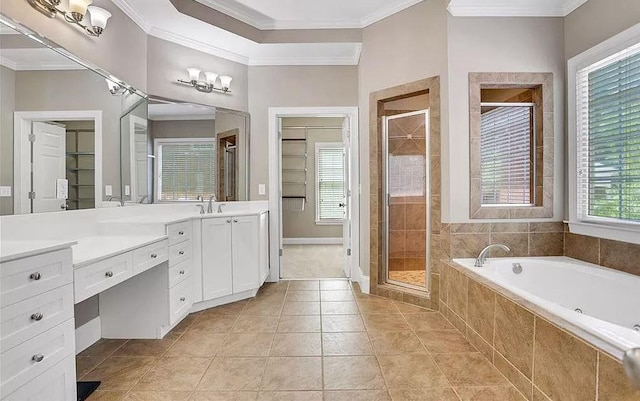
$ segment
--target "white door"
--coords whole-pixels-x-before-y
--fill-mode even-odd
[[[203,300],[208,300],[232,294],[233,289],[232,282],[232,273],[233,269],[232,260],[232,218],[212,218],[202,220],[202,254]]]
[[[351,156],[351,143],[350,118],[346,117],[343,122],[342,131],[344,174],[344,192],[343,201],[340,205],[343,209],[344,213],[343,228],[344,273],[349,279],[351,276],[352,256],[352,229],[351,225],[352,221],[351,210],[351,185],[350,172],[351,168],[350,164]]]
[[[282,198],[283,192],[282,158],[282,140],[283,136],[282,125],[283,121],[282,117],[277,119],[278,141],[278,147],[277,151],[278,159],[280,164],[278,170],[278,201],[279,203],[278,208],[279,212],[278,225],[278,250],[279,254],[278,261],[278,268],[280,272],[280,278],[284,277],[283,265],[282,261],[283,255],[283,215],[284,215]]]
[[[56,179],[66,179],[66,129],[62,126],[44,122],[33,122],[32,127],[33,141],[32,190],[35,194],[32,205],[32,213],[61,211],[66,209],[66,199],[56,199]],[[28,191],[25,191],[23,196],[28,196]]]
[[[238,293],[249,290],[259,288],[260,273],[259,268],[259,250],[258,238],[259,232],[258,221],[258,217],[254,216],[245,216],[243,217],[234,217],[232,226],[233,282],[233,292]]]

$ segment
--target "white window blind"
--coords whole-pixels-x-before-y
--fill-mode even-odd
[[[481,117],[481,177],[482,205],[530,205],[534,203],[532,197],[532,179],[533,163],[532,146],[533,120],[533,105],[506,105],[489,108],[487,112],[484,105]]]
[[[342,143],[316,143],[316,218],[317,222],[342,220],[344,217],[344,209],[338,205],[344,201],[344,166],[343,147]]]
[[[182,201],[197,200],[199,196],[207,198],[215,193],[216,185],[216,176],[215,161],[216,155],[214,142],[210,140],[204,141],[187,140],[171,142],[160,142],[157,147],[158,167],[158,198],[162,201]]]
[[[577,209],[579,218],[587,220],[615,220],[627,222],[640,222],[640,43],[578,71],[576,79],[577,167]]]

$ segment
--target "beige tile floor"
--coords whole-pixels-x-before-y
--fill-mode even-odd
[[[426,279],[426,271],[422,270],[421,271],[413,270],[407,271],[389,271],[389,279],[395,281],[414,285],[416,286],[425,287]]]
[[[88,400],[169,401],[390,401],[525,401],[512,385],[437,312],[377,297],[368,296],[351,289],[347,281],[327,281],[290,281],[265,285],[256,298],[191,314],[163,340],[102,340],[77,356],[78,377],[84,380],[102,380],[102,387]]]
[[[344,262],[343,245],[283,245],[282,268],[282,277],[286,279],[307,279],[330,278],[346,278],[343,268]]]

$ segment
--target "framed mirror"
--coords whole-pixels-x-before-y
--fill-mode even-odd
[[[0,211],[1,215],[48,212],[83,209],[107,206],[110,197],[121,198],[121,178],[119,169],[121,126],[129,114],[135,113],[141,121],[146,121],[146,95],[100,68],[82,60],[54,43],[1,15],[0,20],[0,51],[2,55],[0,62],[0,104],[2,119],[0,130],[0,184],[1,188]]]
[[[148,122],[147,129],[150,145],[149,159],[153,160],[151,171],[147,177],[153,185],[148,199],[154,203],[173,202],[196,202],[211,199],[228,202],[248,200],[249,148],[249,114],[200,104],[189,103],[158,97],[150,97],[148,107]],[[123,139],[123,154],[121,162],[122,176],[136,176],[144,184],[142,174],[130,172],[133,156],[124,149],[132,149]],[[142,155],[137,166],[142,166]],[[123,179],[123,186],[128,181]],[[142,187],[137,183],[136,188]],[[123,187],[123,192],[128,189]]]

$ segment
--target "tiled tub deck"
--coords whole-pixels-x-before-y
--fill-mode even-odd
[[[451,261],[443,265],[441,273],[440,311],[466,338],[473,345],[488,358],[499,371],[504,374],[529,401],[640,401],[640,392],[632,388],[624,373],[621,363],[615,358],[556,325],[542,316],[542,312],[535,312],[523,306],[523,302],[504,289],[480,277]]]

